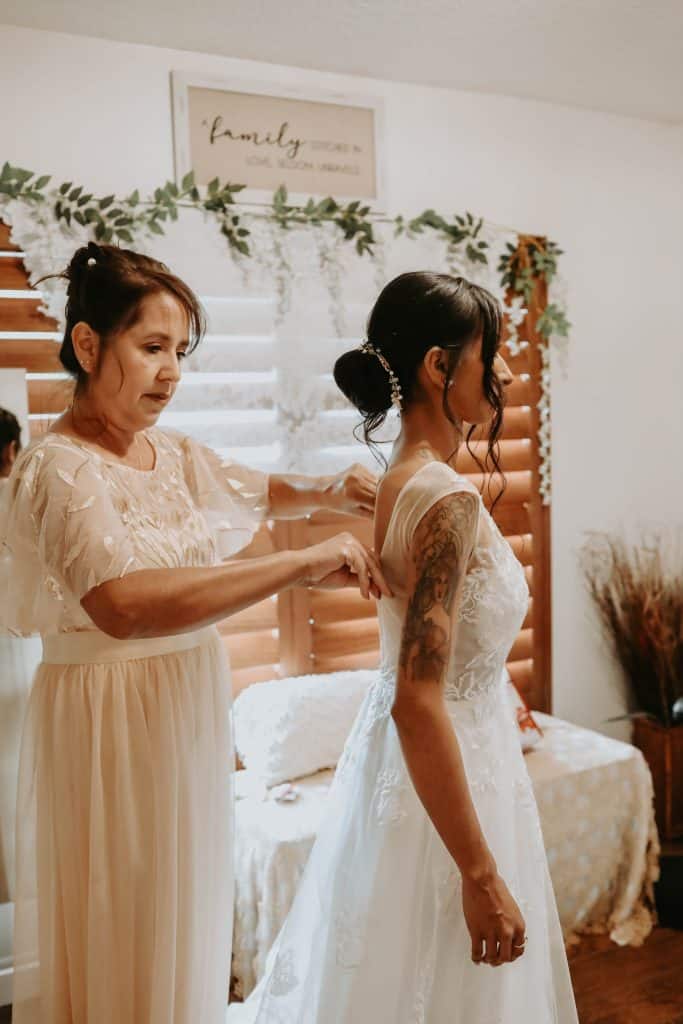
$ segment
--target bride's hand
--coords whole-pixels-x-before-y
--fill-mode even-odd
[[[496,872],[484,881],[474,881],[463,876],[463,910],[472,942],[472,960],[476,963],[482,962],[495,966],[514,961],[524,954],[525,922],[518,906],[500,875]]]
[[[377,559],[373,551],[367,548],[349,532],[344,532],[333,537],[329,540],[306,549],[307,567],[304,584],[329,589],[347,586],[352,583],[357,584],[363,597],[391,596],[391,591],[387,584]]]

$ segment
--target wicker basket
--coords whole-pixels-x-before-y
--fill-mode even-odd
[[[640,749],[651,771],[655,796],[655,811],[657,826],[662,839],[670,840],[683,836],[683,726],[679,726],[668,728],[652,720],[640,717],[633,720],[633,744]]]

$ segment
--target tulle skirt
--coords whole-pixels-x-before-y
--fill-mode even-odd
[[[14,1024],[217,1024],[223,1022],[228,997],[232,923],[232,735],[229,669],[219,634],[213,628],[158,640],[114,641],[100,633],[66,634],[46,641],[45,656],[35,675],[22,739],[17,806],[17,877],[15,923]]]
[[[503,877],[523,912],[528,939],[524,955],[517,961],[494,968],[472,962],[470,937],[464,917],[460,874],[418,798],[407,771],[390,710],[394,696],[391,674],[386,672],[368,694],[356,720],[330,790],[324,816],[290,912],[269,955],[264,976],[245,1003],[229,1006],[227,1024],[578,1024],[563,938],[545,854],[538,812],[503,680],[485,695],[446,703],[461,749],[472,797],[485,835]]]

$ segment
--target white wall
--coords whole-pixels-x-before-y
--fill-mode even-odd
[[[568,378],[555,374],[553,389],[553,603],[554,713],[626,738],[626,727],[600,725],[623,707],[613,686],[618,678],[599,637],[577,573],[576,551],[585,529],[631,528],[641,520],[678,524],[683,501],[681,381],[683,377],[683,339],[678,312],[683,272],[682,128],[503,97],[431,89],[150,47],[87,39],[55,33],[4,27],[0,41],[0,77],[3,159],[62,179],[73,179],[100,193],[152,188],[173,174],[169,70],[199,70],[265,81],[381,94],[386,102],[389,208],[412,214],[430,205],[446,213],[467,209],[522,231],[547,234],[566,250],[562,262],[573,326]]]

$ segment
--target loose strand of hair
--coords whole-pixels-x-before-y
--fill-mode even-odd
[[[354,436],[359,442],[364,443],[369,449],[375,459],[386,473],[388,467],[388,463],[376,440],[372,436],[373,433],[382,427],[386,419],[387,412],[385,411],[366,415],[363,419],[361,423],[357,424],[353,431]],[[362,430],[362,439],[358,434]]]

